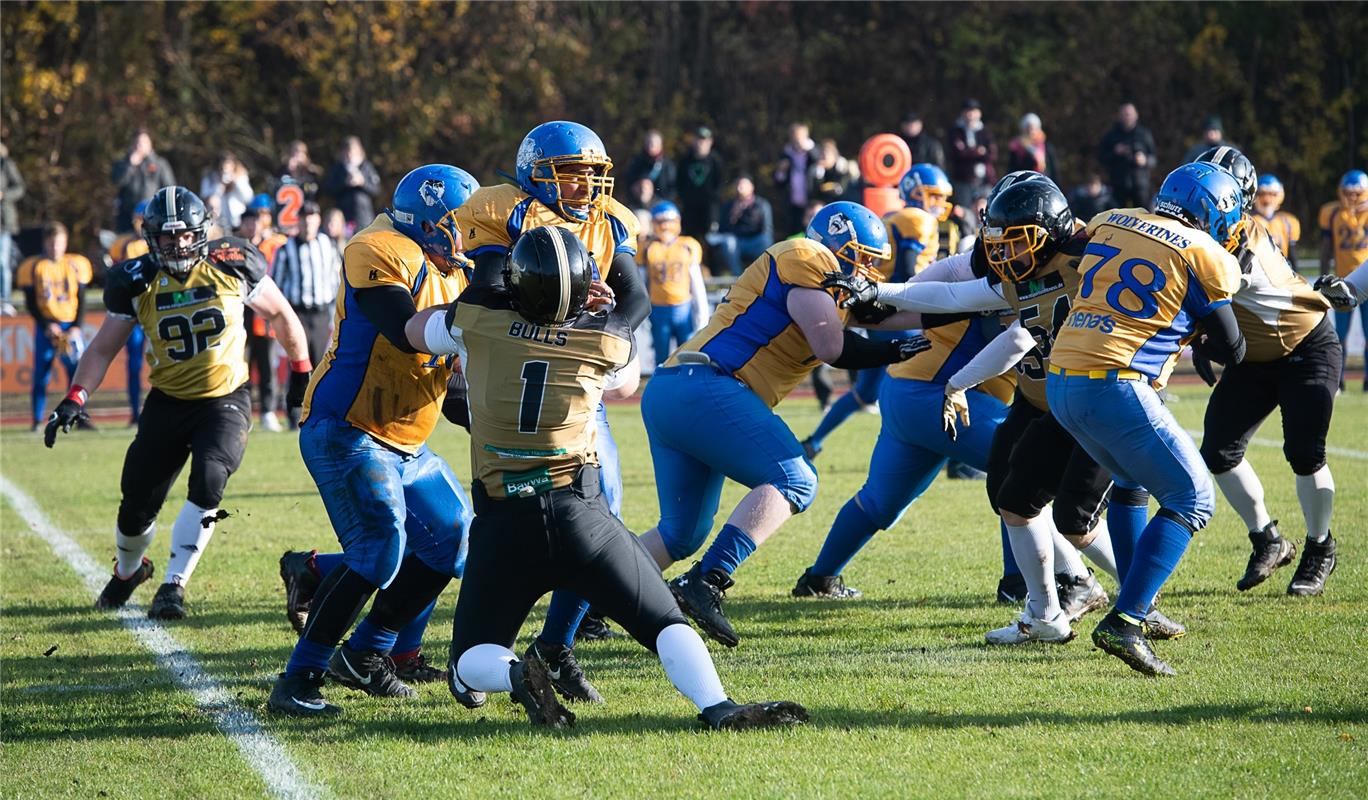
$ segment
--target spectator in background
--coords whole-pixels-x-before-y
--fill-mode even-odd
[[[321,169],[311,161],[307,144],[299,140],[295,140],[288,146],[284,160],[277,170],[276,175],[277,188],[282,183],[290,182],[300,187],[306,200],[315,200],[319,190]],[[272,199],[279,205],[281,200],[278,190]]]
[[[1132,103],[1126,102],[1119,107],[1116,121],[1103,137],[1099,145],[1098,155],[1108,177],[1119,207],[1142,207],[1148,209],[1152,198],[1150,190],[1150,175],[1155,155],[1155,144],[1149,129],[1138,124],[1138,111]]]
[[[789,136],[774,172],[774,181],[786,203],[784,224],[786,234],[800,229],[804,210],[811,194],[810,173],[815,161],[815,144],[811,137],[808,125],[796,122],[789,126]]]
[[[67,253],[68,231],[60,222],[48,222],[43,229],[43,253],[24,260],[19,267],[16,282],[24,294],[27,309],[35,323],[33,347],[34,357],[31,393],[32,430],[37,430],[44,421],[47,389],[54,357],[59,356],[70,382],[85,346],[81,326],[85,303],[84,293],[93,276],[91,263],[82,255]]]
[[[748,175],[741,175],[736,181],[734,198],[723,208],[718,232],[707,235],[708,244],[714,248],[713,274],[739,275],[744,267],[763,253],[774,241],[773,214],[769,202],[757,195],[753,181]]]
[[[259,405],[260,425],[265,431],[280,432],[283,428],[276,413],[279,402],[275,386],[278,358],[274,335],[267,320],[248,307],[244,311],[247,334],[247,358],[250,365],[255,368]],[[262,193],[254,197],[242,219],[236,235],[252,242],[261,252],[268,266],[268,275],[273,267],[276,254],[287,238],[272,229],[272,202],[269,195]]]
[[[676,167],[664,154],[663,137],[659,131],[652,129],[645,134],[642,150],[635,154],[629,164],[625,173],[625,181],[629,188],[630,195],[628,205],[632,207],[649,209],[652,204],[652,198],[667,198],[675,194],[676,188]],[[644,180],[649,181],[651,185],[650,197],[644,197],[638,194],[641,188],[639,183]]]
[[[826,139],[821,142],[815,159],[809,169],[808,185],[811,189],[813,198],[826,202],[832,202],[843,199],[854,183],[858,182],[860,175],[858,167],[854,162],[840,155],[835,139]],[[800,216],[799,225],[805,224]]]
[[[956,196],[963,202],[968,202],[981,190],[992,185],[996,179],[994,163],[997,156],[997,148],[990,132],[983,123],[981,103],[971,98],[964,101],[960,115],[951,130],[950,175]]]
[[[639,250],[643,247],[650,236],[652,217],[650,209],[658,200],[655,194],[654,183],[648,178],[640,178],[633,184],[629,185],[626,205],[634,212],[639,224]]]
[[[1074,188],[1068,197],[1070,208],[1077,219],[1085,223],[1101,212],[1115,208],[1116,204],[1109,186],[1104,183],[1101,175],[1096,172],[1091,172],[1087,182]]]
[[[323,185],[323,192],[333,198],[335,206],[341,210],[350,230],[368,225],[374,220],[373,199],[380,189],[380,177],[377,170],[367,158],[360,140],[357,136],[347,136],[338,153],[338,159],[329,170]]]
[[[1214,147],[1226,146],[1238,147],[1225,139],[1221,117],[1212,114],[1206,120],[1201,139],[1190,147],[1183,156],[1182,163],[1189,163],[1197,159],[1203,152]]]
[[[303,206],[300,230],[281,245],[275,254],[272,277],[295,312],[305,331],[310,360],[321,364],[330,339],[333,308],[340,287],[341,256],[329,236],[320,235],[322,219],[321,210],[316,202],[308,201]],[[291,418],[291,428],[297,427],[297,420]]]
[[[1022,117],[1019,124],[1020,134],[1009,142],[1008,171],[1031,170],[1041,173],[1058,183],[1054,146],[1048,142],[1039,116],[1033,113],[1029,113]]]
[[[682,234],[701,239],[711,231],[716,215],[719,195],[725,180],[725,166],[719,155],[713,151],[714,139],[711,130],[706,127],[698,127],[688,151],[676,162],[677,186],[682,218]]]
[[[176,184],[174,173],[168,162],[154,151],[152,139],[148,131],[140,128],[135,134],[126,156],[114,162],[111,173],[111,179],[117,192],[115,215],[115,231],[121,233],[131,230],[133,210],[140,202],[150,199],[158,189]]]
[[[908,112],[901,120],[899,133],[911,151],[912,163],[930,163],[940,168],[945,169],[945,158],[941,142],[924,129],[924,124],[918,112]]]
[[[232,152],[224,151],[219,154],[216,166],[203,172],[200,188],[200,196],[210,208],[217,209],[217,217],[221,226],[228,230],[236,229],[254,194],[251,188],[247,169]]]
[[[11,303],[12,276],[17,254],[13,236],[19,232],[19,226],[17,204],[24,194],[26,188],[21,174],[5,146],[0,143],[0,316],[13,316],[16,310]]]
[[[341,209],[337,208],[329,208],[323,215],[322,232],[331,239],[339,253],[343,252],[350,238],[351,229]]]

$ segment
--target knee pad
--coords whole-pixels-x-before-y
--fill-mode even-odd
[[[1130,488],[1114,485],[1110,493],[1110,502],[1120,505],[1135,506],[1147,506],[1150,498],[1148,491],[1142,488]]]
[[[119,531],[129,535],[136,535],[140,532],[146,531],[149,526],[155,522],[159,509],[133,508],[126,501],[122,501],[117,512],[116,524]]]
[[[1081,534],[1069,533],[1061,533],[1062,536],[1073,545],[1076,549],[1081,550],[1090,545],[1097,537],[1101,527],[1096,525],[1086,533]]]
[[[1284,454],[1295,475],[1312,475],[1327,464],[1324,442],[1295,442],[1289,439],[1284,444]]]
[[[662,542],[667,552],[673,561],[682,561],[699,550],[707,539],[712,527],[713,519],[710,515],[707,519],[699,519],[692,529],[684,531],[675,530],[667,526],[663,519],[658,527]]]
[[[203,460],[201,469],[194,471],[188,489],[188,500],[203,508],[217,508],[221,503],[226,486],[232,471],[227,464],[217,459],[211,458]]]
[[[1214,474],[1221,474],[1234,468],[1244,459],[1245,451],[1244,447],[1234,444],[1221,448],[1207,440],[1199,449],[1200,454],[1208,470]]]
[[[868,492],[863,487],[856,495],[856,505],[878,530],[887,530],[895,526],[900,519],[905,509],[886,509]]]
[[[799,456],[784,462],[780,465],[783,470],[783,476],[777,480],[769,482],[791,503],[795,513],[801,513],[811,506],[815,499],[818,486],[818,476],[814,466],[804,457]]]

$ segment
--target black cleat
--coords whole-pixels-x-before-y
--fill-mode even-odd
[[[98,428],[93,422],[87,414],[83,413],[77,418],[75,425],[76,429],[91,432],[98,432]]]
[[[729,699],[700,711],[698,719],[714,730],[740,730],[787,726],[802,724],[808,720],[808,713],[804,707],[796,703],[788,701],[774,701],[740,705]]]
[[[1107,606],[1110,598],[1089,569],[1088,575],[1075,577],[1060,573],[1055,575],[1059,605],[1070,622],[1075,622],[1088,613]]]
[[[1336,543],[1332,535],[1328,534],[1326,539],[1321,542],[1306,541],[1301,559],[1287,590],[1289,595],[1298,596],[1312,596],[1321,594],[1326,581],[1336,567]]]
[[[1027,598],[1028,590],[1023,576],[1018,572],[1002,576],[998,584],[996,596],[996,602],[1000,604],[1016,605],[1024,602]]]
[[[297,634],[302,634],[307,621],[313,597],[321,580],[314,562],[317,550],[308,552],[298,551],[287,551],[279,558],[280,576],[284,584],[286,596],[286,618]]]
[[[1276,519],[1259,531],[1250,531],[1248,535],[1253,547],[1244,575],[1237,582],[1237,590],[1246,591],[1264,582],[1277,569],[1290,563],[1296,554],[1296,547],[1292,542],[1280,536]]]
[[[1142,632],[1140,626],[1124,621],[1114,610],[1105,616],[1092,633],[1092,641],[1097,648],[1120,659],[1134,670],[1150,676],[1176,676],[1176,672],[1155,654]]]
[[[394,675],[400,680],[406,683],[416,683],[443,682],[447,680],[447,675],[445,670],[434,667],[427,662],[421,650],[410,656],[402,658],[392,657]]]
[[[814,443],[811,436],[800,443],[803,449],[805,457],[809,462],[813,462],[821,452],[822,448]]]
[[[809,567],[798,580],[791,592],[792,597],[809,597],[833,599],[856,599],[864,594],[858,589],[846,586],[842,576],[821,576],[813,574]]]
[[[453,697],[463,706],[468,709],[477,709],[485,705],[487,698],[486,693],[465,686],[457,676],[456,664],[450,661],[444,674],[446,679],[448,688]]]
[[[336,650],[329,662],[328,674],[335,682],[377,697],[413,698],[418,693],[401,681],[395,674],[393,663],[388,656],[375,651],[356,650],[343,643]]]
[[[321,694],[320,689],[324,682],[324,674],[320,672],[306,672],[293,675],[281,673],[274,685],[267,703],[268,710],[280,714],[299,717],[321,717],[341,713],[341,707],[327,703]]]
[[[1169,618],[1155,606],[1151,606],[1142,623],[1143,634],[1146,638],[1152,640],[1169,640],[1181,638],[1187,634],[1185,626]]]
[[[171,583],[164,583],[159,587],[147,612],[149,618],[160,620],[177,620],[185,618],[186,614],[184,603],[185,592],[182,586]]]
[[[151,578],[154,572],[154,565],[150,560],[144,557],[136,571],[126,579],[119,578],[116,571],[111,577],[95,602],[95,607],[99,609],[116,609],[125,605],[136,587]]]
[[[546,726],[557,728],[573,726],[575,721],[574,713],[563,707],[558,700],[545,664],[539,659],[514,662],[510,669],[510,677],[512,685],[511,697],[523,705],[533,726]]]
[[[591,608],[585,615],[576,631],[575,642],[596,641],[621,638],[625,638],[625,635],[612,629],[605,618]]]
[[[712,570],[705,576],[701,570],[701,562],[696,562],[689,571],[670,581],[668,585],[680,608],[688,616],[709,636],[728,647],[736,647],[740,640],[720,608],[724,592],[734,584],[733,580],[722,570]]]
[[[525,652],[523,657],[525,661],[537,660],[542,662],[554,688],[563,697],[572,702],[603,703],[604,699],[587,679],[571,648],[544,644],[535,640]]]

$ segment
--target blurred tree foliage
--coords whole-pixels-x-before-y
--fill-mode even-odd
[[[574,118],[597,129],[624,168],[646,127],[660,127],[673,147],[697,124],[710,125],[729,164],[767,174],[792,119],[808,120],[817,137],[835,137],[849,155],[871,134],[895,129],[902,112],[917,109],[939,136],[969,95],[984,102],[986,119],[1005,146],[1021,114],[1038,112],[1058,150],[1066,185],[1077,182],[1095,165],[1094,147],[1122,100],[1133,99],[1159,143],[1162,166],[1173,165],[1213,112],[1262,169],[1282,176],[1292,208],[1307,222],[1345,169],[1368,162],[1363,100],[1368,17],[1355,3],[868,3],[862,2],[566,3],[7,2],[0,23],[3,136],[30,185],[21,209],[27,223],[55,215],[72,224],[80,246],[111,219],[110,164],[125,152],[133,129],[145,124],[183,182],[194,186],[219,149],[232,149],[250,166],[255,186],[264,187],[290,139],[304,139],[325,167],[344,134],[360,134],[389,186],[409,168],[425,161],[451,161],[495,182],[497,169],[509,169],[522,133],[547,118]]]

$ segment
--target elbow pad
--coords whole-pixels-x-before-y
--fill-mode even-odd
[[[843,333],[843,346],[839,357],[829,362],[831,366],[843,369],[863,369],[886,366],[903,360],[900,347],[897,341],[873,341],[846,329]]]

